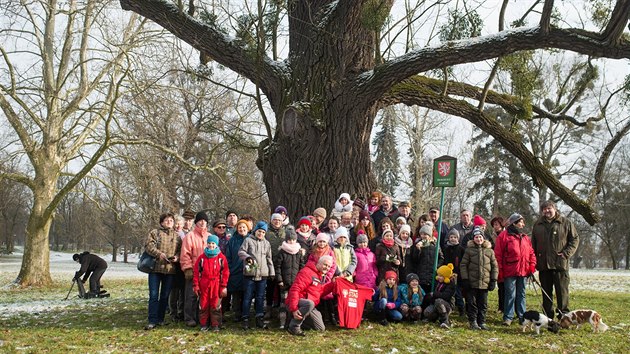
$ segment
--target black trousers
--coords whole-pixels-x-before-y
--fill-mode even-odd
[[[487,289],[473,289],[471,288],[466,291],[467,314],[469,322],[475,322],[479,325],[484,324],[486,320],[487,307],[488,291]]]

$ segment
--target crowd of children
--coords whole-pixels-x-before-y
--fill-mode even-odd
[[[381,324],[404,321],[437,321],[442,328],[451,328],[449,317],[455,307],[468,317],[470,328],[486,330],[487,295],[497,286],[498,267],[491,242],[495,239],[477,227],[461,236],[457,230],[441,230],[449,236],[446,241],[438,241],[439,210],[420,216],[412,234],[413,220],[410,203],[403,202],[396,208],[390,198],[376,192],[371,195],[367,204],[358,199],[351,201],[348,193],[342,193],[328,214],[324,208],[317,208],[312,214],[299,218],[294,226],[290,224],[287,209],[282,206],[276,207],[269,223],[246,217],[215,221],[214,227],[228,230],[222,237],[209,232],[205,247],[196,259],[192,272],[192,289],[199,303],[198,317],[185,323],[190,326],[199,325],[202,330],[219,331],[231,311],[234,321],[240,322],[243,329],[250,329],[250,303],[254,302],[255,326],[262,329],[272,325],[287,329],[293,316],[289,311],[287,298],[300,270],[309,265],[313,270],[322,256],[330,257],[333,261],[323,278],[323,283],[331,283],[340,277],[362,288],[373,289],[372,305],[365,307],[363,318],[373,313]],[[335,292],[327,292],[318,302],[318,307],[330,324],[339,325]],[[181,224],[175,226],[183,242],[182,250],[186,249],[186,239],[194,230],[182,230]],[[202,212],[195,214],[195,221],[205,226],[209,218]]]

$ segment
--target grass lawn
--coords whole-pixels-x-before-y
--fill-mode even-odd
[[[470,331],[464,318],[453,317],[454,328],[450,330],[439,329],[435,324],[395,324],[384,327],[372,321],[365,323],[357,330],[331,328],[324,333],[308,332],[305,338],[294,337],[279,329],[261,330],[242,331],[237,323],[229,320],[225,330],[217,334],[184,327],[182,323],[173,323],[152,331],[145,331],[148,291],[145,279],[110,279],[105,283],[112,296],[108,299],[83,300],[75,298],[63,301],[71,283],[58,281],[52,290],[0,290],[0,305],[6,309],[0,316],[0,352],[119,352],[196,352],[200,351],[234,353],[285,352],[335,352],[348,353],[382,352],[386,353],[405,352],[417,353],[432,352],[589,352],[626,353],[630,351],[630,342],[627,315],[630,304],[630,294],[573,291],[571,301],[573,308],[594,308],[603,314],[604,320],[611,328],[604,334],[593,334],[588,326],[577,330],[562,330],[558,336],[544,330],[539,337],[530,332],[524,334],[516,324],[508,328],[500,326],[500,315],[496,311],[496,292],[491,293],[489,303],[489,318],[490,332]],[[540,298],[529,288],[527,301],[530,309],[540,308]],[[10,309],[25,305],[29,312],[18,312]]]

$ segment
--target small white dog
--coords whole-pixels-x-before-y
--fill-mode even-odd
[[[581,325],[589,322],[594,332],[604,332],[609,328],[602,320],[601,315],[597,312],[593,310],[575,310],[567,313],[563,314],[560,320],[560,326],[565,329],[570,327],[571,325],[575,325],[578,329]]]
[[[540,328],[544,326],[550,331],[554,333],[559,333],[560,325],[543,314],[542,314],[537,311],[528,311],[523,314],[523,320],[522,329],[524,333],[528,327],[530,328],[535,327],[536,334],[539,335],[540,333]]]

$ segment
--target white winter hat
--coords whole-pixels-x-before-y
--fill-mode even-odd
[[[335,233],[335,241],[336,241],[341,237],[346,237],[347,240],[348,236],[348,231],[346,227],[341,226],[341,227],[338,228]]]

